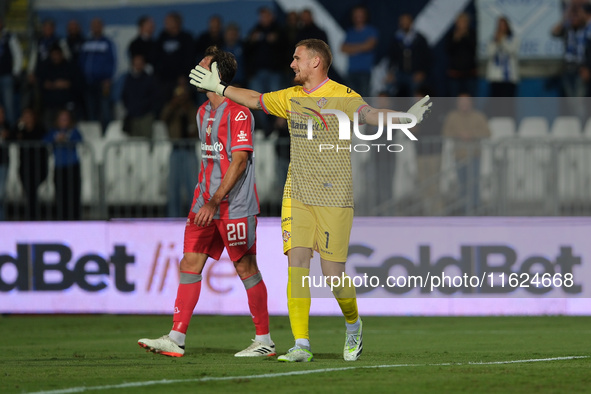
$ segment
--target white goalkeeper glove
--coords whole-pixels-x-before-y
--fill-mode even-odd
[[[216,92],[219,96],[224,96],[224,92],[228,85],[220,80],[217,66],[217,62],[211,63],[211,71],[210,71],[199,65],[192,69],[189,76],[190,78],[190,83],[199,88],[208,91]]]
[[[412,106],[412,107],[406,112],[415,116],[418,124],[422,121],[425,115],[430,109],[432,105],[432,102],[427,103],[430,99],[430,95],[426,95],[426,96]],[[403,124],[411,123],[411,119],[403,117],[400,118],[400,123]]]

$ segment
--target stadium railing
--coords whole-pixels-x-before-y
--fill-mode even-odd
[[[582,133],[563,137],[560,132],[536,138],[518,136],[494,137],[475,142],[459,141],[435,136],[420,138],[420,144],[406,142],[402,153],[381,152],[376,154],[352,153],[356,216],[403,216],[498,215],[502,216],[533,215],[553,216],[562,215],[591,215],[591,138]],[[82,220],[106,220],[116,218],[168,217],[169,185],[172,176],[189,176],[189,185],[181,195],[183,207],[179,217],[183,217],[188,209],[198,174],[190,166],[197,166],[201,148],[195,140],[154,140],[129,138],[122,140],[80,143],[75,146],[80,159]],[[51,145],[40,143],[10,143],[9,167],[4,196],[5,220],[59,220],[71,218],[56,201],[55,152]],[[262,216],[279,216],[283,185],[289,162],[289,139],[266,138],[258,133],[255,137],[255,165],[257,186]],[[179,149],[188,153],[192,163],[181,162],[171,165],[172,152]],[[36,205],[29,207],[30,188],[35,189]],[[66,184],[74,184],[74,175],[65,171]],[[72,200],[75,190],[66,189],[65,197]]]

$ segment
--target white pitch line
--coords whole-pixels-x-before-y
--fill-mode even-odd
[[[218,381],[225,381],[239,379],[251,379],[272,378],[320,373],[361,369],[414,367],[443,366],[487,365],[511,364],[516,363],[528,363],[552,361],[568,360],[589,358],[590,356],[567,356],[565,357],[559,357],[535,359],[516,360],[485,362],[451,363],[423,364],[397,364],[350,367],[328,368],[285,372],[254,375],[237,376],[215,377],[208,377],[189,379],[181,379],[171,380],[167,379],[151,381],[134,382],[111,385],[83,387],[75,387],[67,389],[34,392],[29,394],[61,394],[78,393],[87,391],[91,391],[140,387],[180,383],[188,383]]]

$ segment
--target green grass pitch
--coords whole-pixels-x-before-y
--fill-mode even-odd
[[[186,354],[183,358],[171,358],[146,352],[137,345],[137,338],[156,337],[168,332],[171,322],[170,316],[113,316],[109,315],[23,316],[0,316],[2,351],[0,358],[0,393],[36,392],[40,391],[122,393],[269,392],[346,393],[390,392],[405,393],[553,393],[591,392],[591,321],[590,317],[364,317],[364,352],[358,362],[343,362],[344,320],[336,317],[311,317],[310,332],[315,361],[311,363],[285,364],[277,362],[275,358],[237,359],[232,355],[249,344],[254,331],[249,316],[195,316],[188,334]],[[293,346],[288,317],[271,317],[271,332],[279,353]],[[575,359],[544,360],[542,359],[583,356]],[[506,363],[518,360],[527,362]]]

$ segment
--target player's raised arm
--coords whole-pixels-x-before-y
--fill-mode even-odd
[[[379,113],[392,112],[400,112],[389,109],[377,109],[370,106],[365,106],[360,112],[360,121],[367,124],[377,126],[379,125]],[[406,113],[414,115],[418,124],[422,121],[425,115],[430,109],[432,105],[430,101],[430,97],[427,95],[413,105]],[[399,123],[403,124],[410,123],[410,119],[405,117],[399,117]]]
[[[199,89],[215,92],[220,96],[224,96],[237,103],[245,106],[251,109],[261,109],[260,100],[261,93],[252,90],[230,86],[221,81],[217,67],[217,63],[214,62],[211,66],[212,72],[199,65],[192,69],[189,76],[190,78],[190,83],[197,87]]]

